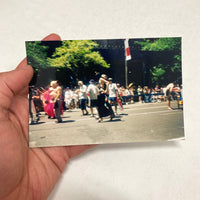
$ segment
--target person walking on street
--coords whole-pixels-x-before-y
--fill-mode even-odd
[[[88,115],[88,112],[86,108],[87,96],[87,86],[84,85],[82,81],[80,81],[78,82],[79,88],[78,92],[79,96],[79,99],[80,103],[79,103],[82,113],[82,115]]]
[[[112,82],[112,78],[109,78],[108,81],[109,81],[107,89],[107,91],[109,95],[109,103],[111,104],[113,103],[115,107],[115,112],[117,115],[117,101],[118,93],[118,89],[115,83]]]
[[[90,84],[87,89],[87,93],[89,100],[89,105],[91,113],[91,117],[94,117],[93,108],[96,107],[97,109],[97,101],[98,89],[94,84],[94,80],[92,80],[94,79],[90,80],[89,84],[90,82]]]
[[[98,122],[102,122],[103,121],[103,117],[106,117],[110,115],[110,118],[111,122],[114,116],[114,114],[111,106],[108,101],[108,96],[107,98],[106,92],[103,88],[99,88],[99,93],[97,97],[97,106],[99,117],[99,118]]]
[[[107,80],[107,75],[104,74],[103,73],[99,79],[99,87],[105,90],[106,90],[107,86],[109,83]]]
[[[57,121],[57,123],[62,123],[61,112],[62,96],[62,89],[60,85],[59,85],[57,81],[55,83],[55,96],[54,101],[55,105],[54,106],[55,110],[55,114]]]

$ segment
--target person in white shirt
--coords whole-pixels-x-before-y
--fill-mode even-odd
[[[108,79],[109,83],[107,89],[109,96],[109,103],[111,104],[113,101],[115,108],[115,112],[117,115],[117,104],[118,90],[117,85],[114,83],[112,83],[112,78],[110,78]]]
[[[79,98],[79,103],[82,113],[82,115],[88,115],[88,112],[86,108],[87,96],[87,87],[82,83],[84,82],[80,81],[78,82],[79,88],[78,92]]]
[[[73,92],[69,89],[71,88],[67,87],[65,93],[64,102],[65,100],[66,106],[69,110],[70,112],[71,110],[71,105],[73,94]]]
[[[73,93],[72,100],[73,108],[79,108],[79,97],[76,86],[75,86],[72,92]]]
[[[94,80],[92,80],[94,79],[90,80],[89,84],[90,82],[90,84],[87,89],[87,95],[89,99],[89,105],[91,113],[91,117],[94,117],[93,108],[96,107],[97,109],[97,103],[98,89],[94,84]]]

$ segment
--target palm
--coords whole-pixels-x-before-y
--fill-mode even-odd
[[[8,73],[4,73],[0,74],[0,150],[0,199],[30,199],[28,200],[46,199],[49,194],[58,180],[67,162],[70,158],[79,154],[87,149],[91,148],[92,146],[57,147],[41,148],[34,148],[32,149],[28,148],[28,100],[27,95],[28,83],[32,75],[32,71],[30,67],[23,69],[19,67],[20,70],[16,70]]]

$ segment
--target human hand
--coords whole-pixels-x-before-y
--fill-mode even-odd
[[[29,117],[28,110],[28,84],[32,78],[33,72],[32,68],[28,66],[25,58],[18,66],[15,70],[8,72],[0,73],[0,200],[41,200],[46,199],[54,187],[70,158],[78,155],[88,149],[95,145],[91,145],[66,147],[28,148],[28,121]],[[43,39],[46,40],[60,40],[59,36],[55,34],[52,34]]]

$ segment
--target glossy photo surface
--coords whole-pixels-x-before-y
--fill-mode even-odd
[[[178,139],[184,139],[183,106],[182,58],[181,51],[181,37],[169,37],[167,38],[115,39],[101,40],[74,40],[52,41],[26,41],[26,48],[28,64],[32,66],[34,70],[34,75],[29,88],[29,147],[64,146],[86,144],[121,143],[156,141],[168,141]]]

